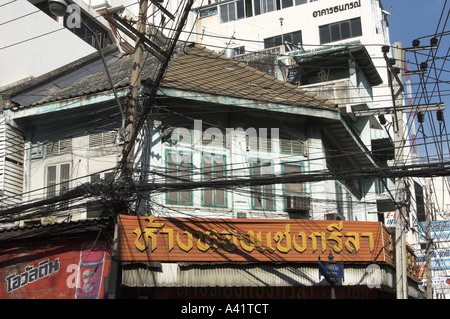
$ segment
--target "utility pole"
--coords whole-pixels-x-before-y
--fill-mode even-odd
[[[126,156],[125,163],[122,168],[121,177],[123,178],[132,180],[134,161],[134,143],[130,143],[130,138],[134,135],[136,112],[136,108],[139,104],[143,55],[144,48],[142,38],[138,36],[136,39],[131,78],[131,94],[129,102],[126,109],[127,123],[125,131],[124,156]],[[118,290],[119,258],[118,240],[119,226],[119,212],[116,212],[115,220],[114,239],[112,250],[110,276],[108,296],[109,299],[116,299]],[[139,14],[137,28],[140,34],[145,34],[148,5],[148,0],[141,0],[140,3]]]
[[[431,234],[431,215],[430,206],[431,188],[429,193],[425,188],[426,194],[426,252],[425,250],[426,256],[426,276],[427,280],[426,297],[428,299],[433,299],[432,282],[432,275],[431,252],[432,243]]]
[[[134,164],[134,143],[130,143],[130,138],[134,135],[136,116],[136,110],[139,103],[142,73],[144,46],[141,36],[136,37],[135,49],[132,68],[131,81],[131,95],[127,111],[128,122],[126,127],[129,140],[125,144],[128,149],[125,154],[127,158],[125,164],[122,169],[122,176],[125,177],[131,178]],[[141,35],[145,35],[148,6],[148,0],[140,0],[139,15],[137,25],[137,30]]]
[[[403,85],[399,77],[402,73],[403,67],[394,67],[395,61],[405,61],[404,52],[435,49],[437,41],[434,37],[430,42],[430,46],[421,46],[418,40],[413,40],[413,47],[403,49],[401,43],[395,43],[396,52],[394,52],[395,59],[391,59],[386,55],[390,50],[390,46],[383,46],[382,51],[387,64],[388,74],[388,79],[391,90],[391,94],[393,107],[355,111],[353,112],[356,117],[363,116],[376,115],[381,116],[385,114],[393,114],[395,155],[396,166],[398,166],[402,158],[402,153],[405,146],[405,140],[403,136],[403,112],[416,112],[416,113],[433,111],[442,112],[445,108],[444,103],[414,105],[410,104],[406,107],[396,103],[397,98],[401,97],[403,102],[403,97],[400,93],[404,90]],[[396,290],[398,299],[407,299],[407,294],[406,248],[405,232],[406,226],[406,219],[403,213],[405,210],[403,197],[405,188],[404,177],[396,178],[396,188],[397,192],[396,201],[396,222],[395,233]],[[402,75],[423,74],[427,72],[427,62],[420,63],[420,70],[408,71]],[[399,88],[397,93],[394,89],[394,80]],[[432,272],[427,269],[427,276]],[[414,167],[419,165],[415,163]]]
[[[405,144],[405,140],[403,134],[403,113],[396,105],[402,105],[403,97],[403,86],[399,76],[403,67],[394,67],[395,61],[400,61],[401,64],[404,61],[401,49],[403,45],[399,42],[395,42],[394,58],[393,62],[387,55],[390,49],[387,45],[383,47],[383,53],[387,64],[388,80],[390,85],[394,119],[393,119],[395,154],[395,165],[399,165],[403,160],[403,152]],[[407,288],[407,271],[406,248],[406,234],[405,236],[406,220],[404,214],[406,211],[406,207],[404,207],[405,197],[405,182],[403,178],[397,178],[395,182],[396,190],[395,238],[396,292],[397,299],[407,299],[408,295]],[[394,88],[394,77],[397,84]],[[395,92],[397,87],[401,88]]]
[[[106,19],[126,34],[131,36],[135,35],[135,45],[130,86],[131,90],[126,116],[127,120],[126,132],[127,136],[124,146],[122,162],[119,164],[121,177],[129,181],[133,182],[133,173],[135,153],[135,142],[138,134],[145,121],[151,107],[152,101],[150,103],[150,107],[140,107],[141,84],[143,65],[143,57],[144,49],[146,49],[162,62],[154,81],[151,93],[151,101],[156,95],[157,90],[161,82],[181,32],[194,1],[195,0],[189,0],[182,13],[174,37],[164,51],[147,38],[145,34],[149,4],[149,0],[140,0],[139,15],[136,30],[126,22],[108,17]],[[119,214],[116,214],[114,239],[109,290],[108,298],[116,298],[118,286],[117,282],[119,267],[118,232],[119,218]],[[171,19],[175,21],[175,16],[173,15],[162,6],[160,0],[150,0],[154,6],[155,6]],[[137,117],[137,107],[141,108],[142,112]]]

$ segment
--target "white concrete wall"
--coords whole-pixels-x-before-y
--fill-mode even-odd
[[[19,0],[3,5],[0,9],[0,87],[31,77],[36,77],[58,68],[94,52],[95,49],[40,10],[26,0]]]

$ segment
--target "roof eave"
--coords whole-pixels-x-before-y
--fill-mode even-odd
[[[377,86],[383,83],[383,81],[368,52],[364,46],[358,42],[345,44],[317,50],[313,50],[304,52],[298,51],[292,52],[291,56],[296,62],[300,66],[311,63],[316,63],[319,61],[325,61],[328,59],[332,61],[341,56],[348,56],[349,59],[354,59],[357,64],[362,70],[365,75],[372,86]]]
[[[300,115],[311,117],[315,117],[339,121],[341,118],[341,114],[338,109],[334,110],[326,108],[319,108],[304,106],[284,104],[280,100],[280,103],[267,102],[259,100],[254,100],[228,96],[210,94],[192,91],[181,90],[164,87],[159,87],[159,93],[167,97],[186,99],[194,101],[227,105],[252,109],[256,109],[262,111],[267,111]]]

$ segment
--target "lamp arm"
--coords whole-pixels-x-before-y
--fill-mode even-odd
[[[118,106],[121,114],[122,120],[122,124],[120,133],[122,138],[126,137],[125,136],[126,117],[119,99],[113,82],[107,65],[102,51],[100,47],[100,43],[97,36],[93,30],[85,23],[81,22],[86,29],[92,34],[98,47],[98,50],[100,53],[101,58],[109,81],[111,86]]]

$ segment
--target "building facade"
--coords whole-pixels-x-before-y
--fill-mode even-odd
[[[198,19],[195,26],[196,36],[195,41],[218,51],[222,50],[231,55],[250,53],[281,46],[283,50],[279,55],[284,55],[295,48],[308,51],[321,48],[331,47],[352,41],[360,41],[362,45],[366,47],[375,66],[381,70],[385,70],[386,65],[380,47],[385,44],[390,45],[387,17],[380,1],[337,1],[331,0],[309,1],[248,1],[240,0],[223,3],[211,3],[199,7],[195,10]],[[373,94],[376,101],[375,107],[386,101],[385,94]],[[379,72],[385,84],[387,83],[387,72]],[[287,74],[282,74],[285,79]]]
[[[348,288],[367,276],[367,267],[373,263],[380,267],[380,291],[365,291],[367,298],[387,294],[393,289],[391,251],[382,251],[383,260],[373,259],[375,250],[374,232],[382,232],[381,248],[389,241],[390,232],[375,220],[376,202],[367,199],[374,185],[371,181],[356,182],[345,178],[301,180],[307,175],[326,171],[347,172],[356,167],[378,167],[358,134],[352,129],[346,114],[332,102],[197,45],[191,45],[179,49],[159,89],[153,112],[148,119],[135,148],[133,174],[136,185],[127,196],[133,196],[128,205],[133,214],[164,218],[154,222],[162,225],[168,216],[173,221],[186,223],[185,217],[204,220],[214,219],[218,228],[236,221],[255,223],[255,229],[271,223],[286,223],[275,227],[265,245],[299,253],[308,247],[315,253],[311,258],[327,257],[331,249],[353,272],[354,279],[343,284]],[[104,71],[95,71],[99,61],[93,56],[80,64],[74,63],[58,76],[53,73],[41,78],[41,83],[23,87],[10,95],[10,103],[3,113],[9,124],[21,132],[25,144],[23,208],[13,204],[4,210],[3,222],[11,222],[12,214],[26,224],[46,224],[116,215],[123,210],[122,185],[117,176],[117,165],[121,160],[123,146],[117,138],[120,124],[120,115]],[[133,56],[120,56],[113,48],[107,56],[120,99],[126,99]],[[123,293],[135,294],[133,287],[147,284],[133,281],[140,260],[119,259]],[[188,262],[204,261],[186,256],[175,263],[147,254],[147,262],[160,264],[171,273]],[[289,223],[299,224],[301,219],[310,224],[294,231],[299,232],[316,220],[322,220],[316,231],[292,239]],[[151,86],[151,77],[158,59],[149,56],[143,72],[145,85],[141,89],[144,96]],[[343,219],[356,221],[356,230],[346,234],[355,238],[345,241],[339,238],[344,226]],[[142,250],[157,246],[157,242],[138,235],[134,240]],[[298,280],[276,284],[271,276],[268,286],[297,287]],[[155,288],[184,286],[178,281],[165,285],[166,277],[154,284]],[[196,240],[198,249],[209,250],[212,238]],[[363,266],[353,264],[367,248],[371,257],[361,259]],[[250,266],[257,271],[264,265],[249,255],[244,260],[257,261]],[[241,239],[243,247],[251,251],[252,239]],[[310,262],[310,260],[292,260],[277,256],[280,262]],[[187,245],[181,238],[176,243],[190,251],[189,236]],[[80,78],[75,75],[83,68],[91,74]],[[375,227],[376,231],[363,231],[367,221]],[[300,265],[292,267],[307,267],[307,272],[317,271],[316,266]],[[65,194],[76,195],[65,200],[51,201]],[[241,283],[242,287],[253,290],[256,283]],[[310,286],[321,285],[319,278],[310,280]],[[279,266],[269,262],[267,266],[271,273]],[[352,255],[348,258],[340,255],[344,248]],[[418,297],[420,293],[412,288],[411,296]],[[126,236],[124,228],[119,227],[119,234]],[[410,272],[413,288],[416,275]],[[282,243],[283,231],[287,247]],[[119,244],[119,256],[124,253]],[[243,262],[243,271],[249,271]],[[55,92],[55,82],[60,84]],[[208,285],[216,285],[212,280]]]
[[[330,289],[323,280],[312,275],[317,273],[316,265],[307,264],[328,256],[331,250],[346,266],[348,277],[338,293],[342,296],[360,294],[367,298],[389,297],[395,288],[390,231],[379,223],[381,213],[377,197],[380,187],[375,178],[348,178],[359,168],[379,168],[381,159],[373,142],[381,127],[374,116],[356,116],[356,111],[380,106],[379,94],[374,92],[385,76],[378,66],[380,52],[362,42],[369,38],[386,43],[386,20],[379,2],[343,1],[340,5],[326,0],[308,3],[234,1],[209,5],[193,10],[200,17],[194,26],[206,35],[199,41],[212,48],[233,49],[233,54],[249,52],[238,40],[258,34],[258,49],[279,50],[284,56],[275,55],[273,60],[283,64],[272,76],[198,45],[182,46],[177,52],[159,89],[153,109],[137,141],[133,167],[133,179],[137,186],[131,192],[132,198],[124,201],[117,166],[122,160],[124,145],[120,137],[120,114],[97,53],[87,56],[53,72],[13,88],[4,95],[3,122],[24,146],[23,162],[15,160],[23,172],[23,192],[18,191],[3,202],[4,215],[1,220],[6,227],[40,225],[119,215],[125,207],[138,216],[130,219],[131,235],[119,227],[122,243],[132,242],[139,253],[145,252],[145,260],[124,257],[127,251],[119,247],[119,269],[122,279],[118,295],[138,296],[140,288],[151,286],[153,290],[145,292],[145,297],[173,296],[176,289],[208,286],[220,286],[221,294],[227,294],[226,286],[237,286],[251,294],[260,293],[258,282],[244,282],[243,273],[254,271],[257,278],[267,271],[267,286],[285,295],[287,290],[306,285],[311,289],[307,292],[299,289],[297,294],[314,297]],[[104,48],[120,100],[127,101],[133,59],[114,46]],[[230,282],[218,284],[214,279],[226,277],[214,263],[218,246],[228,252],[238,249],[243,259],[218,260],[227,269],[237,268]],[[152,74],[160,63],[149,54],[144,63],[142,97],[152,90]],[[414,255],[409,254],[410,297],[419,298]],[[229,38],[225,46],[213,41],[224,41],[220,36],[206,42],[208,32],[216,24]],[[189,218],[214,220],[214,227],[201,235],[195,227],[207,227],[201,222],[193,227]],[[308,33],[290,19],[295,16],[294,9],[302,9],[302,21],[310,21]],[[148,253],[163,250],[158,244],[168,233],[168,255],[161,257]],[[275,263],[246,253],[266,252],[276,249]],[[141,273],[151,277],[160,272],[161,277],[152,282],[135,281]],[[264,26],[260,34],[243,26],[251,21]],[[285,272],[300,274],[280,282],[276,274]],[[375,282],[366,282],[372,264],[377,269]],[[204,270],[211,271],[206,284],[196,274]],[[171,257],[172,249],[180,249],[186,254],[180,259]],[[342,69],[330,71],[329,63],[339,59]],[[306,178],[330,171],[334,178]],[[5,162],[11,162],[11,150],[5,145]],[[313,252],[309,259],[298,259],[305,250]],[[308,72],[294,74],[291,66],[301,67]],[[218,229],[224,229],[226,237],[215,238]],[[206,259],[199,258],[196,249],[209,255]],[[289,75],[300,81],[286,84]],[[136,220],[140,224],[148,222],[148,227],[135,227]],[[239,224],[252,223],[254,230]],[[305,283],[300,278],[305,274],[310,277]],[[183,271],[186,277],[172,278]],[[305,68],[311,63],[319,70]],[[265,244],[260,243],[264,228]],[[141,268],[141,261],[150,266]],[[178,227],[180,222],[190,228]],[[296,254],[293,259],[284,254]],[[337,18],[330,24],[329,17]]]

